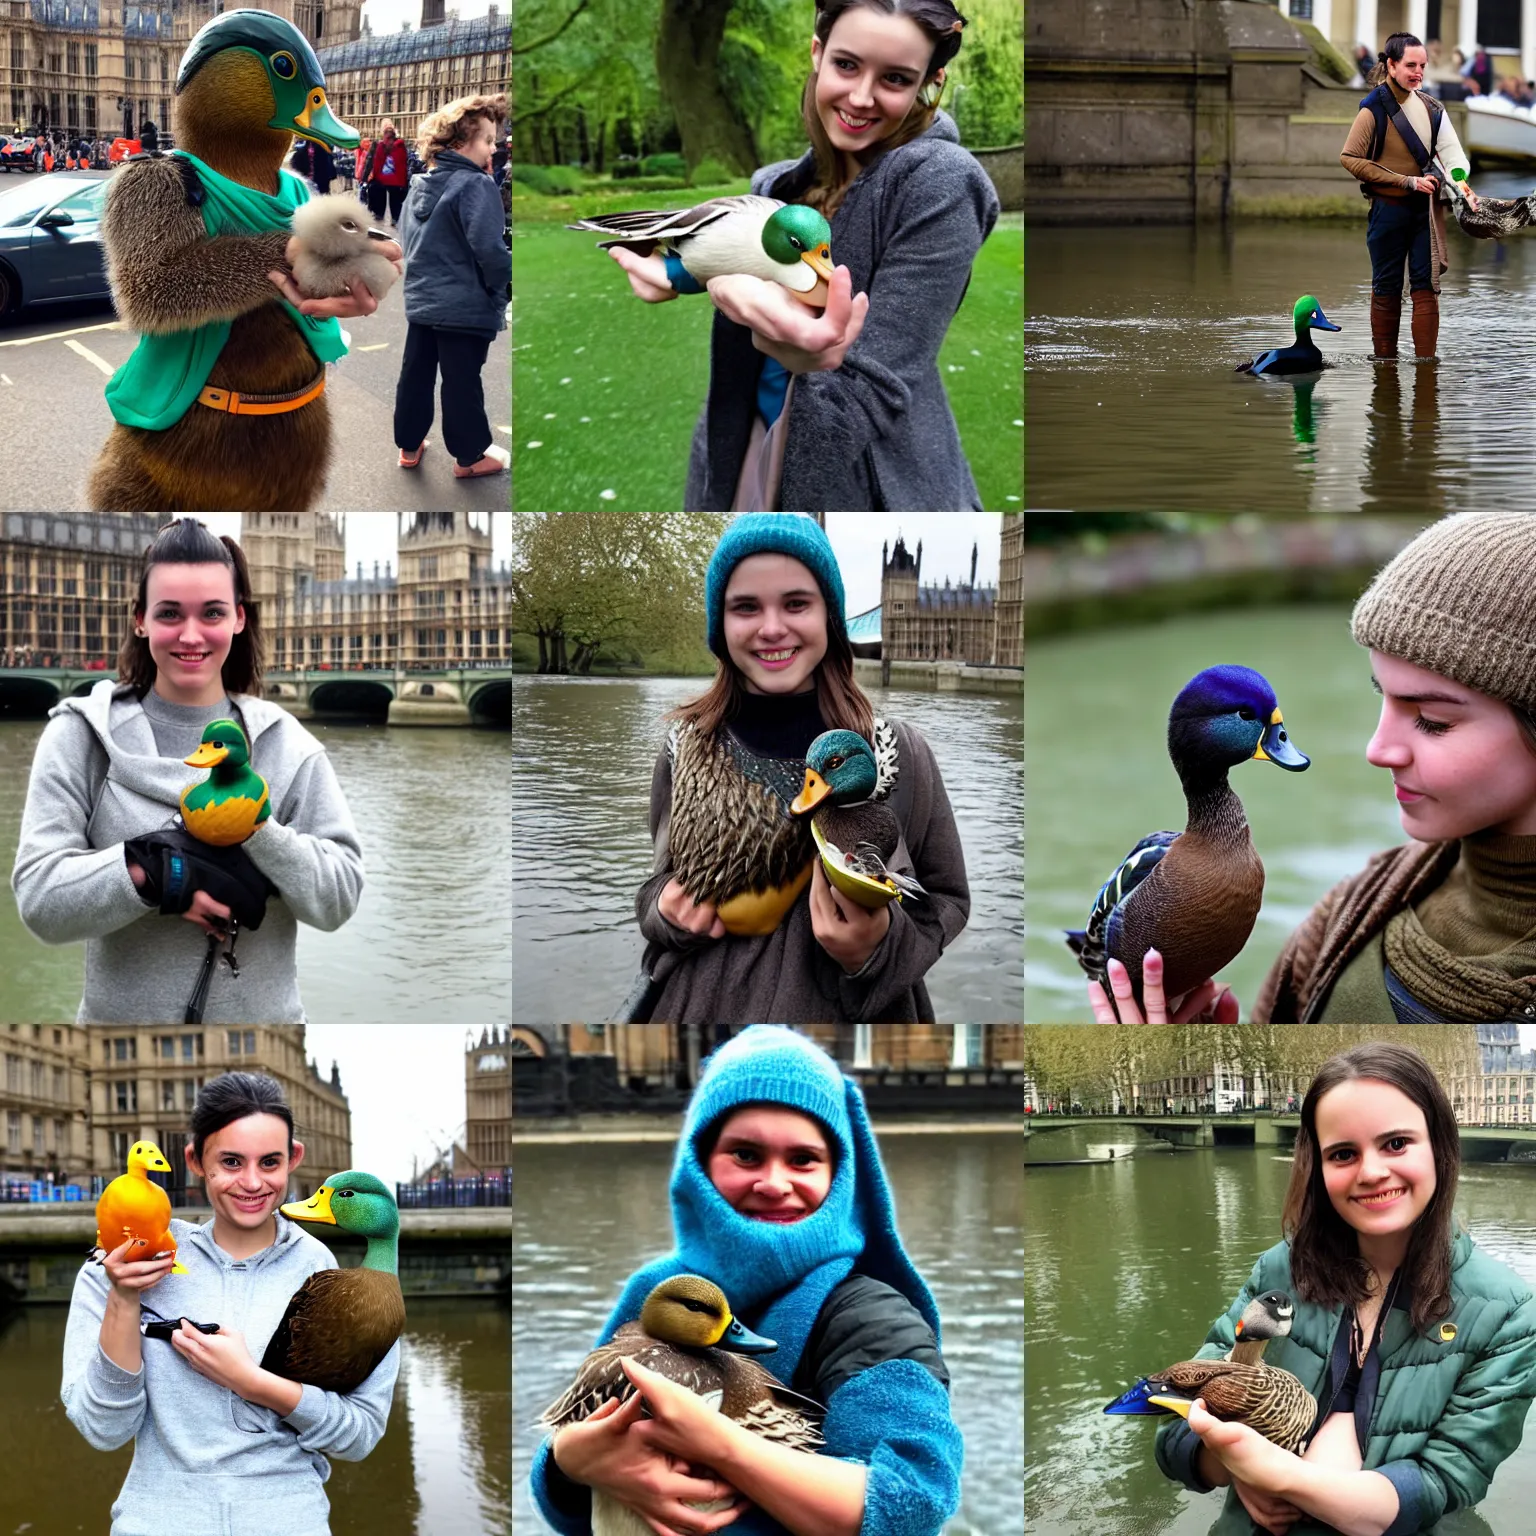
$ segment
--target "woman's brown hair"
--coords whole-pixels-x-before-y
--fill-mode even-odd
[[[1387,38],[1382,52],[1377,55],[1377,62],[1366,77],[1366,84],[1373,87],[1388,79],[1387,61],[1397,64],[1401,62],[1408,48],[1424,46],[1420,39],[1411,33],[1399,32],[1391,35]]]
[[[488,120],[494,127],[505,121],[507,116],[507,96],[503,95],[476,95],[457,98],[421,122],[416,143],[423,160],[430,166],[444,150],[455,150],[467,142],[477,130],[480,123]]]
[[[902,15],[913,21],[927,36],[934,47],[924,78],[924,85],[959,52],[965,19],[949,0],[818,0],[814,32],[825,50],[834,23],[847,11],[859,5],[886,15]],[[799,201],[814,208],[830,219],[841,203],[847,184],[841,180],[841,159],[831,143],[815,107],[815,72],[808,75],[802,96],[802,116],[816,162],[814,182]],[[933,123],[939,99],[936,93],[929,105],[924,103],[921,89],[906,118],[878,147],[882,155],[926,133]]]
[[[1281,1226],[1290,1244],[1290,1269],[1296,1292],[1303,1300],[1327,1307],[1351,1305],[1369,1297],[1370,1267],[1358,1251],[1357,1233],[1335,1212],[1326,1189],[1316,1123],[1318,1102],[1342,1082],[1377,1080],[1399,1090],[1423,1111],[1436,1174],[1436,1189],[1411,1232],[1401,1272],[1411,1285],[1411,1320],[1416,1329],[1447,1315],[1451,1309],[1452,1211],[1460,1168],[1459,1134],[1451,1104],[1425,1058],[1413,1048],[1385,1042],[1370,1042],[1347,1050],[1325,1061],[1306,1092]]]
[[[245,628],[233,635],[230,650],[222,666],[221,676],[226,692],[260,696],[264,659],[257,601],[252,598],[246,558],[238,542],[228,537],[215,537],[202,521],[183,517],[164,526],[147,549],[127,632],[118,655],[119,681],[129,686],[140,701],[152,689],[157,672],[147,637],[136,634],[136,625],[142,622],[147,609],[147,586],[149,571],[156,564],[221,564],[231,569],[235,605],[245,609]]]

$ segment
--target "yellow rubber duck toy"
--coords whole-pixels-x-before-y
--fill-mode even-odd
[[[180,797],[181,812],[186,829],[201,841],[215,846],[235,846],[246,840],[270,815],[269,791],[266,781],[250,767],[250,753],[246,735],[238,723],[227,718],[210,722],[195,753],[184,760],[188,765],[212,769],[207,780],[189,787]]]
[[[121,1245],[129,1237],[149,1250],[141,1258],[177,1251],[177,1245],[169,1230],[172,1206],[166,1192],[148,1179],[149,1172],[171,1172],[171,1166],[156,1144],[144,1140],[133,1144],[129,1150],[126,1173],[112,1180],[104,1190],[96,1206],[97,1246],[103,1256]],[[189,1273],[177,1258],[170,1272],[184,1275]]]

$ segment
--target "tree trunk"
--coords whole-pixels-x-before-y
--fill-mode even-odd
[[[538,640],[539,660],[537,670],[540,675],[549,672],[549,663],[547,645],[547,631],[541,624],[537,630]]]
[[[735,0],[663,0],[656,44],[656,68],[661,94],[673,109],[689,171],[707,157],[719,158],[744,175],[761,164],[751,127],[724,93],[718,72],[718,56],[726,22]]]

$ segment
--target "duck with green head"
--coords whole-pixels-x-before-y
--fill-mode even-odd
[[[1270,349],[1237,366],[1235,371],[1263,375],[1277,375],[1312,372],[1324,367],[1324,356],[1310,336],[1313,328],[1337,333],[1342,328],[1328,320],[1315,297],[1305,294],[1294,303],[1292,314],[1296,342],[1291,347]]]
[[[875,799],[880,772],[871,744],[856,731],[841,729],[821,733],[807,749],[805,785],[790,806],[791,816],[810,816],[813,837],[829,880],[841,892],[869,910],[906,897],[919,898],[926,894],[914,877],[887,868],[901,841],[901,825],[884,797]]]
[[[212,769],[207,779],[184,790],[180,802],[184,825],[200,841],[218,846],[232,846],[243,842],[270,816],[270,800],[267,782],[251,768],[248,742],[242,727],[231,719],[219,719],[207,725],[196,753],[184,760],[190,766]]]
[[[298,1222],[329,1224],[368,1240],[360,1267],[319,1270],[294,1294],[263,1356],[261,1367],[285,1378],[341,1393],[351,1392],[367,1378],[393,1346],[404,1327],[405,1308],[398,1278],[399,1211],[385,1183],[365,1172],[351,1169],[331,1177],[309,1200],[281,1205],[280,1214]]]

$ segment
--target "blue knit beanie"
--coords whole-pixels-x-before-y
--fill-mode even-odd
[[[811,516],[793,513],[752,513],[739,515],[726,529],[709,563],[706,585],[707,642],[710,650],[723,660],[727,655],[723,632],[723,604],[730,573],[741,560],[755,554],[770,552],[787,555],[803,563],[814,574],[827,605],[829,633],[833,627],[846,635],[845,594],[836,556],[824,531]]]

